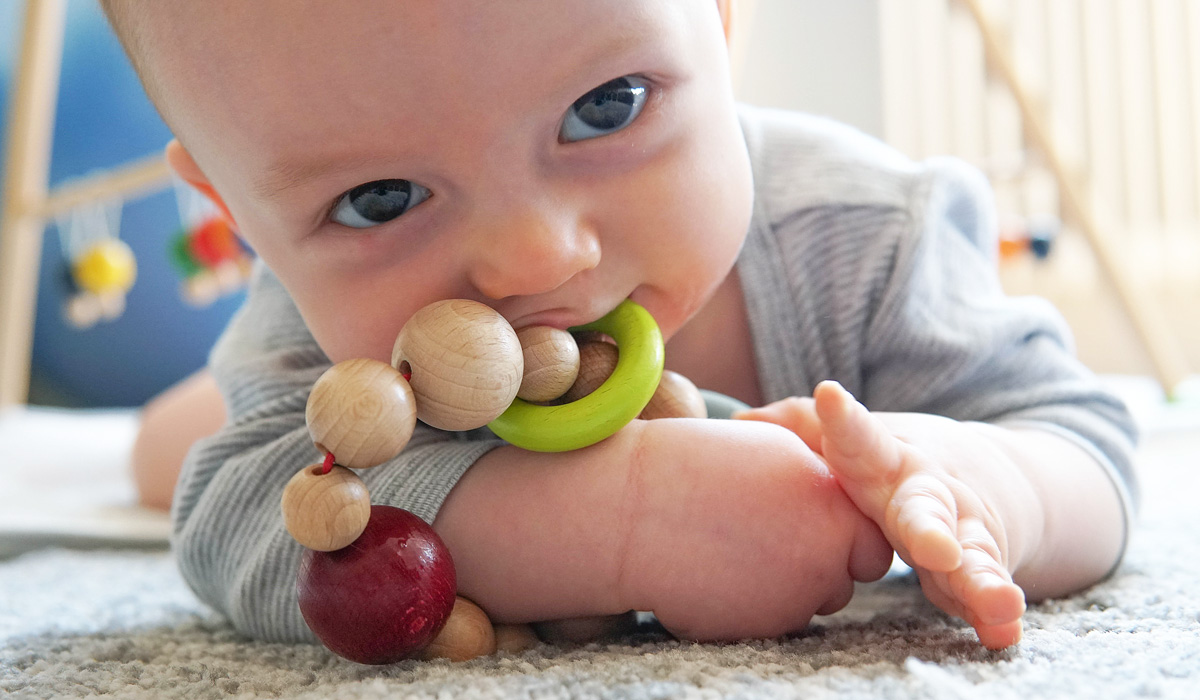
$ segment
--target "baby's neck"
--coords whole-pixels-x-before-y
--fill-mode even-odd
[[[713,390],[741,400],[755,407],[763,403],[759,386],[754,350],[740,280],[735,267],[701,310],[671,338],[666,347],[666,367],[687,377],[700,388]]]

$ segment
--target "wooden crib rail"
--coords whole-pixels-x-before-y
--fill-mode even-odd
[[[978,0],[957,0],[967,9],[980,31],[986,60],[992,72],[1008,89],[1017,104],[1026,140],[1039,155],[1053,176],[1057,188],[1064,219],[1077,227],[1086,238],[1097,258],[1103,272],[1136,330],[1152,362],[1156,377],[1169,395],[1189,373],[1188,363],[1177,340],[1160,310],[1129,278],[1127,269],[1123,267],[1109,235],[1102,231],[1079,183],[1070,173],[1046,124],[1044,117],[1018,76],[1011,59],[999,35]]]
[[[1056,216],[1064,225],[1058,252],[1035,270],[1019,260],[1001,270],[1019,291],[1057,297],[1071,320],[1098,340],[1083,349],[1111,371],[1152,371],[1168,395],[1178,388],[1200,349],[1200,331],[1193,332],[1186,317],[1195,310],[1186,297],[1199,287],[1194,270],[1200,258],[1200,3],[1195,0],[880,0],[885,138],[910,156],[956,155],[976,164],[992,178],[1001,212],[1010,229]]]

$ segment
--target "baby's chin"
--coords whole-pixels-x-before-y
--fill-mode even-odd
[[[389,363],[394,342],[399,329],[385,337],[364,338],[364,334],[353,334],[348,332],[328,331],[324,332],[314,331],[314,337],[321,349],[333,364],[352,359],[367,358]]]

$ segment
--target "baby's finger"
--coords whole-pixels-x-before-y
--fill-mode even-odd
[[[814,392],[815,408],[823,429],[822,453],[830,467],[854,502],[866,515],[877,522],[882,523],[895,488],[901,461],[899,443],[878,420],[836,382],[826,381],[818,385]]]
[[[1023,622],[1019,619],[999,625],[972,624],[982,645],[991,650],[1001,650],[1017,644],[1021,640],[1023,632]]]
[[[957,569],[961,564],[962,552],[957,533],[957,507],[953,495],[944,482],[926,473],[919,473],[906,479],[896,490],[888,506],[887,518],[888,530],[899,540],[898,545],[908,552],[915,566],[939,572],[948,572]]]
[[[923,594],[932,603],[944,612],[955,617],[965,620],[970,612],[949,592],[945,574],[921,569],[916,569]]]
[[[1020,618],[999,624],[989,624],[984,622],[971,610],[949,592],[950,586],[946,574],[930,572],[926,570],[917,570],[923,593],[933,604],[946,613],[963,620],[973,627],[982,645],[989,649],[997,650],[1006,648],[1020,641],[1022,634],[1022,622]]]
[[[974,621],[987,626],[1005,625],[1021,618],[1026,608],[1023,591],[1013,581],[1010,573],[1000,560],[999,550],[994,539],[980,520],[976,518],[965,518],[959,522],[959,536],[963,549],[963,562],[960,568],[949,574],[948,579],[952,592],[969,610]]]
[[[816,413],[814,400],[809,397],[790,397],[758,408],[754,408],[734,413],[732,418],[742,420],[751,420],[772,423],[786,428],[797,434],[813,452],[820,453],[822,432],[820,422]]]

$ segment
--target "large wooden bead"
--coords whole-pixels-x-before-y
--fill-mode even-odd
[[[283,491],[281,506],[286,529],[302,546],[319,551],[333,551],[347,546],[362,534],[370,517],[371,508],[368,490],[360,478],[349,469],[336,465],[327,473],[322,473],[323,466],[318,464],[303,469],[291,478]]]
[[[360,358],[338,363],[325,372],[313,386],[306,408],[306,419],[311,437],[320,450],[334,454],[338,464],[354,468],[368,468],[384,463],[397,455],[406,446],[414,431],[416,418],[416,405],[413,391],[400,373],[386,363]]]
[[[445,430],[470,430],[484,426],[505,411],[515,399],[523,373],[523,353],[515,332],[505,319],[490,307],[470,300],[454,299],[429,304],[412,316],[399,333],[392,353],[392,365],[403,373],[411,372],[410,382],[417,399],[417,418],[430,425]]]
[[[567,392],[576,380],[580,365],[579,348],[573,336],[567,331],[547,326],[530,326],[516,332],[523,351],[524,371],[522,381],[517,396],[524,400],[534,402],[546,402],[558,398]]]
[[[572,386],[562,397],[563,402],[572,402],[590,394],[602,385],[615,370],[620,352],[615,344],[602,341],[588,341],[579,344],[580,364],[577,378]]]
[[[493,654],[497,650],[494,628],[488,616],[481,608],[465,598],[458,595],[446,624],[429,645],[422,651],[421,656],[426,659],[445,658],[453,662],[465,661],[479,657]]]
[[[699,390],[689,379],[678,373],[665,369],[655,393],[639,417],[645,419],[689,417],[694,418],[707,418],[707,408],[703,397]]]

